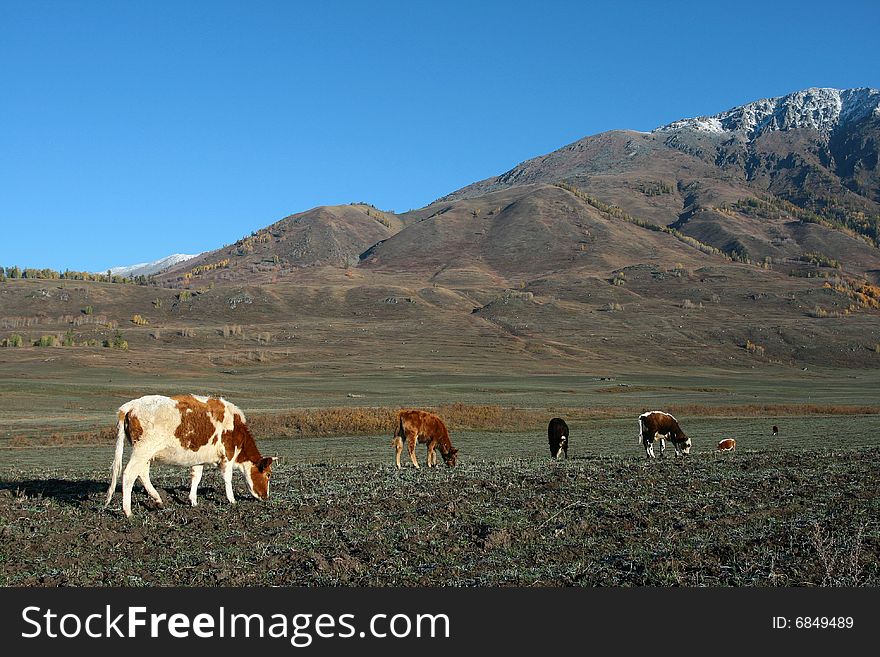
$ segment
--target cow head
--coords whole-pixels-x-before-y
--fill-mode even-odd
[[[255,463],[246,463],[243,468],[248,487],[252,495],[256,498],[262,500],[268,499],[269,493],[269,481],[271,477],[271,468],[273,461],[279,460],[275,457],[264,457]]]
[[[689,454],[692,444],[690,439],[685,433],[681,432],[678,437],[678,441],[677,445],[682,453],[686,455]]]
[[[454,467],[457,462],[457,454],[459,450],[453,447],[450,450],[442,454],[444,461],[448,467]]]

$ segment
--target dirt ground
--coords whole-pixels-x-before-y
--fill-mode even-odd
[[[227,504],[219,474],[205,472],[197,509],[187,505],[187,471],[161,468],[152,477],[166,504],[158,509],[137,486],[133,519],[122,516],[118,491],[109,511],[102,508],[107,481],[106,467],[13,467],[0,473],[0,586],[288,585],[401,586],[560,586],[697,585],[765,586],[880,585],[880,502],[874,449],[854,447],[840,450],[739,451],[733,454],[700,453],[683,460],[669,458],[648,464],[639,456],[589,456],[556,463],[543,456],[464,463],[454,469],[397,469],[378,463],[289,464],[277,470],[268,503],[251,499],[239,474],[235,480],[238,505]]]

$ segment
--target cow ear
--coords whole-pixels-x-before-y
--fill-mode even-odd
[[[273,461],[273,457],[263,457],[259,462],[257,467],[260,472],[263,472],[270,467]]]

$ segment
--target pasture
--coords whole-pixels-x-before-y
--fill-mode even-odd
[[[572,440],[568,462],[550,462],[545,429],[525,432],[452,431],[452,441],[461,450],[458,468],[393,469],[390,434],[258,441],[264,454],[282,454],[288,460],[276,469],[269,502],[251,499],[239,474],[234,480],[238,505],[226,503],[219,473],[206,471],[196,509],[187,506],[188,472],[183,468],[154,467],[153,481],[167,503],[158,509],[136,485],[133,519],[122,517],[119,491],[109,511],[102,508],[112,453],[111,445],[0,449],[0,584],[33,586],[254,585],[444,585],[465,586],[508,585],[708,585],[763,586],[880,585],[880,505],[876,451],[880,417],[873,414],[829,417],[679,418],[695,444],[688,459],[664,458],[648,464],[637,444],[634,418],[571,422]],[[718,439],[735,436],[737,453],[720,455],[713,451]],[[780,436],[770,437],[771,424],[780,425]],[[424,466],[424,447],[416,453]]]

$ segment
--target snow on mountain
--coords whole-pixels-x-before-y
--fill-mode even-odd
[[[131,278],[139,275],[148,276],[162,271],[180,263],[198,257],[201,253],[197,254],[174,254],[152,262],[135,264],[133,265],[113,267],[109,269],[111,275],[117,275]]]
[[[831,132],[840,124],[863,119],[871,115],[880,116],[880,90],[869,88],[839,90],[831,88],[811,88],[779,97],[759,100],[712,116],[705,116],[680,120],[658,128],[653,132],[668,132],[688,129],[696,131],[716,133],[738,132],[752,138],[769,131],[809,128],[822,132]]]

